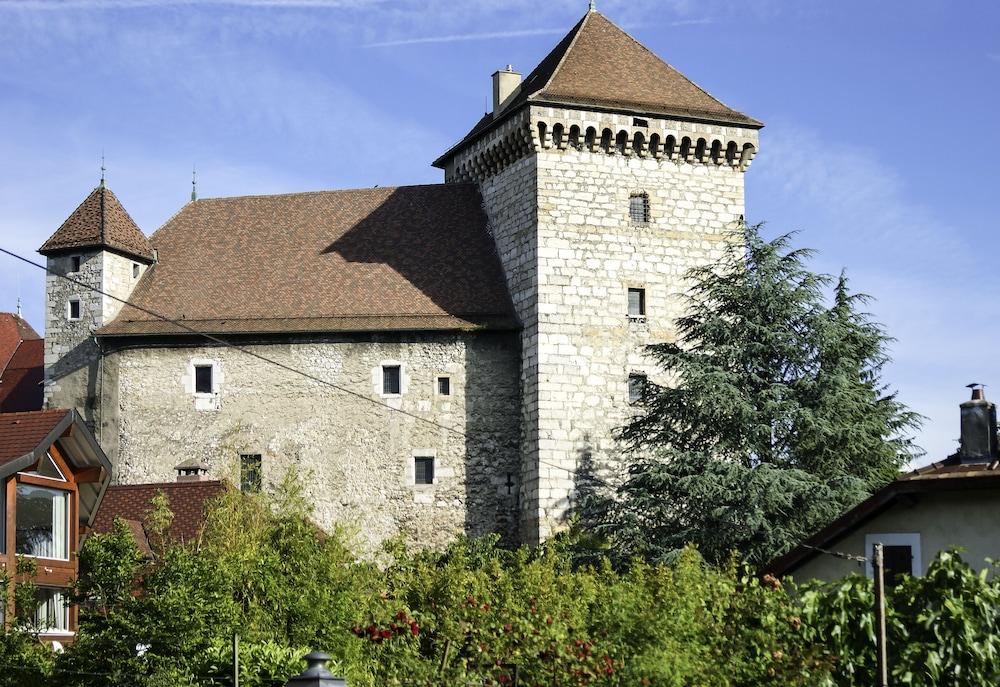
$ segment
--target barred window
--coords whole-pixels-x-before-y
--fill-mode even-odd
[[[634,224],[647,224],[649,220],[649,201],[648,194],[644,193],[638,193],[630,195],[629,208],[629,213],[630,221]]]
[[[262,485],[262,456],[259,454],[240,454],[240,477],[241,491],[248,493],[257,493],[261,491]]]
[[[388,395],[399,395],[401,392],[401,369],[399,365],[384,365],[382,368],[383,390],[383,394]]]
[[[418,485],[428,485],[433,484],[434,476],[434,457],[426,456],[418,456],[414,458],[414,483]]]
[[[646,314],[645,289],[641,288],[628,288],[628,316],[631,318],[643,318]]]
[[[437,391],[439,395],[443,396],[447,396],[451,395],[450,377],[444,376],[440,376],[437,380]]]

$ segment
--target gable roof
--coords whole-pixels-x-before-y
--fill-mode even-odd
[[[93,522],[92,531],[96,533],[111,532],[116,518],[121,518],[127,522],[141,549],[148,553],[148,545],[142,524],[150,510],[153,498],[162,491],[174,516],[168,531],[170,537],[178,541],[192,541],[198,537],[205,522],[205,506],[207,502],[229,488],[223,481],[190,481],[186,482],[152,483],[131,485],[116,485],[108,488],[100,508]]]
[[[0,371],[0,413],[41,410],[44,402],[43,384],[44,376],[44,339],[22,340],[6,365]]]
[[[761,122],[727,106],[686,77],[596,10],[590,10],[521,83],[518,90],[499,114],[487,113],[460,142],[433,163],[440,168],[454,151],[477,137],[529,102],[608,108],[733,124],[755,128],[763,126]]]
[[[778,576],[790,575],[803,564],[820,553],[815,549],[828,549],[841,539],[893,506],[901,500],[916,494],[936,493],[974,489],[997,489],[1000,485],[1000,462],[962,464],[957,453],[942,461],[923,467],[901,476],[846,512],[788,552],[767,564],[762,572]]]
[[[515,328],[517,322],[477,186],[470,184],[429,185],[209,199],[190,202],[151,237],[159,259],[142,277],[129,301],[207,333],[270,333]],[[97,331],[100,336],[189,333],[184,330],[126,305],[114,321]]]
[[[37,340],[42,339],[29,323],[17,314],[6,312],[0,312],[0,371],[5,367],[14,355],[21,342],[28,340]]]
[[[51,409],[37,411],[0,414],[0,478],[4,478],[34,466],[46,453],[52,444],[58,443],[67,461],[74,469],[99,468],[101,472],[100,480],[78,483],[81,520],[92,521],[105,490],[110,482],[111,463],[76,410]]]
[[[146,261],[153,261],[152,250],[148,240],[111,190],[102,185],[94,189],[42,246],[38,251],[45,256],[67,251],[89,248],[107,248]]]

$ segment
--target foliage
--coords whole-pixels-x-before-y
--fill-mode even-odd
[[[678,340],[648,347],[669,382],[662,386],[650,384],[636,415],[620,434],[630,451],[629,474],[613,493],[591,492],[580,508],[586,529],[604,535],[621,563],[635,554],[668,561],[692,541],[711,562],[723,563],[734,549],[752,563],[765,563],[892,478],[915,451],[907,433],[918,421],[879,380],[888,339],[880,327],[859,309],[866,297],[850,292],[843,274],[834,287],[832,306],[826,306],[825,291],[832,279],[806,269],[809,251],[790,248],[788,235],[766,242],[757,226],[744,226],[719,262],[692,270],[686,314],[677,320]]]

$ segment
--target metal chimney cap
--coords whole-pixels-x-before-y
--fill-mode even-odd
[[[984,390],[986,385],[981,383],[971,383],[966,385],[966,388],[971,389],[971,400],[976,401],[981,401],[985,400],[985,392]]]

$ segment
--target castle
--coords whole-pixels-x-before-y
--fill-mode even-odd
[[[114,463],[116,483],[170,481],[176,471],[230,478],[249,489],[268,488],[293,467],[302,475],[319,523],[352,522],[371,545],[401,533],[420,545],[438,545],[461,533],[498,532],[509,541],[540,542],[566,524],[582,463],[613,474],[620,458],[613,431],[627,420],[646,380],[657,374],[643,346],[672,338],[672,321],[681,313],[685,271],[718,258],[744,212],[744,174],[757,150],[761,123],[724,105],[591,9],[525,79],[510,67],[493,74],[493,109],[432,164],[444,170],[444,184],[210,199],[193,199],[147,239],[103,181],[39,250],[47,258],[45,364],[47,406],[79,409]]]

